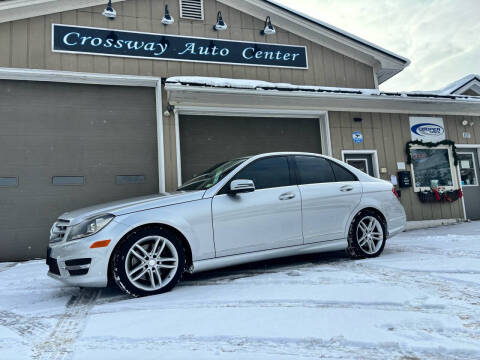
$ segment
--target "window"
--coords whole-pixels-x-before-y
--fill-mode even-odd
[[[297,167],[299,184],[309,184],[318,183],[335,182],[335,177],[332,168],[329,163],[326,159],[320,157],[306,156],[296,156],[295,158]]]
[[[180,0],[180,17],[185,19],[198,20],[202,20],[204,19],[204,15],[203,0]]]
[[[332,161],[329,161],[331,165],[337,182],[358,181],[357,177],[352,173],[348,170],[342,166]]]
[[[368,169],[367,159],[347,159],[346,162],[348,164],[365,173],[370,175]]]
[[[237,179],[246,179],[251,180],[255,183],[255,188],[259,190],[263,189],[287,186],[291,185],[289,167],[287,157],[282,156],[260,159],[250,164],[239,172],[234,178]]]
[[[429,190],[433,187],[438,187],[450,190],[456,188],[456,178],[454,172],[453,160],[451,155],[451,151],[449,147],[440,147],[434,148],[418,147],[411,149],[412,165],[414,188],[415,191]]]
[[[458,153],[460,169],[461,181],[463,186],[477,186],[478,184],[477,175],[477,171],[475,162],[475,158],[473,153]]]

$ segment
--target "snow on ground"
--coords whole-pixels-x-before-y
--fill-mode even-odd
[[[115,289],[82,289],[65,286],[45,276],[46,267],[43,261],[0,264],[0,359],[129,359],[133,358],[156,359],[166,356],[170,359],[400,359],[480,359],[480,221],[404,233],[389,240],[382,256],[378,258],[352,261],[342,253],[319,254],[258,263],[189,276],[168,294],[132,300]]]

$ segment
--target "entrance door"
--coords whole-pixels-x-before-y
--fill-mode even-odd
[[[373,164],[372,154],[366,153],[344,153],[344,161],[348,164],[371,176],[375,177],[374,169]]]
[[[480,220],[480,203],[479,168],[480,170],[479,158],[477,149],[458,149],[460,172],[463,189],[464,198],[466,214],[467,218],[473,220]]]

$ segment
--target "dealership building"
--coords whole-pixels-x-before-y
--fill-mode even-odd
[[[271,151],[300,151],[320,153],[340,159],[376,177],[391,181],[399,191],[409,221],[450,222],[468,219],[480,219],[479,155],[480,143],[480,76],[470,75],[438,91],[401,93],[379,91],[378,86],[407,67],[410,60],[336,28],[269,0],[120,0],[107,7],[107,1],[83,0],[13,0],[0,3],[0,262],[44,257],[51,224],[65,211],[103,202],[158,192],[171,191],[200,171],[227,159]]]

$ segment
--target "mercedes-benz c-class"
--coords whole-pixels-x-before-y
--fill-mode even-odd
[[[47,255],[50,276],[71,285],[86,287],[102,287],[113,284],[134,297],[161,293],[171,290],[186,272],[192,273],[249,262],[295,255],[345,249],[352,258],[376,257],[382,253],[387,239],[403,230],[406,223],[405,212],[391,183],[370,176],[355,168],[333,158],[312,153],[269,153],[226,161],[207,170],[186,182],[176,191],[109,203],[73,211],[61,215],[52,227]]]

